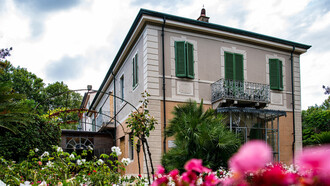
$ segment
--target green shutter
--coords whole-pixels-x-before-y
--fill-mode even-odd
[[[233,80],[234,78],[234,65],[233,61],[234,59],[234,55],[231,53],[225,52],[225,79],[229,79]]]
[[[273,89],[279,89],[280,87],[280,82],[279,79],[280,81],[279,73],[280,75],[279,70],[280,72],[279,65],[280,67],[279,63],[279,60],[277,59],[269,59],[269,76],[270,88]]]
[[[279,60],[278,62],[279,74],[279,89],[282,90],[283,90],[283,80],[282,65],[282,61]]]
[[[135,87],[138,83],[138,62],[137,53],[133,59],[133,87]]]
[[[194,76],[194,62],[193,51],[194,53],[193,45],[190,43],[186,43],[186,50],[187,58],[186,56],[187,66],[187,76],[188,78],[192,78],[193,80]]]
[[[133,68],[132,72],[133,70],[132,77],[133,75],[133,80],[132,87],[136,86],[135,85],[135,58],[133,58],[133,63],[132,61]]]
[[[234,80],[243,81],[244,81],[244,75],[243,60],[243,55],[239,54],[235,54],[234,57],[235,62],[234,67]]]
[[[186,77],[186,71],[185,52],[185,42],[183,41],[176,41],[175,44],[175,54],[176,76],[179,77]]]

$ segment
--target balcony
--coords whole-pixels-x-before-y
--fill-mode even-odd
[[[262,107],[266,106],[266,104],[270,103],[270,86],[265,84],[256,83],[231,80],[221,79],[211,84],[212,92],[212,103],[220,102],[227,105],[230,104],[235,104],[247,106],[251,106]]]

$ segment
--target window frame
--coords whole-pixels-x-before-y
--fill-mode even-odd
[[[138,79],[139,81],[138,74],[138,54],[136,53],[132,59],[133,69],[132,73],[133,79],[132,83],[133,91],[138,85]]]
[[[225,74],[225,79],[227,79],[237,81],[241,81],[244,82],[244,55],[239,53],[229,52],[225,51],[224,54],[224,59],[225,61],[224,66],[225,72],[224,70]],[[228,73],[226,69],[228,68],[227,65],[228,65],[227,63],[226,54],[231,54],[233,56],[232,59],[232,76],[233,78],[226,77],[230,75],[227,75]],[[242,63],[241,76],[242,79],[240,80],[238,78],[236,67],[238,62],[236,60],[236,56],[241,56],[242,59],[240,63]]]
[[[282,60],[281,60],[277,58],[269,58],[268,62],[269,64],[269,85],[271,90],[278,90],[282,91],[284,86],[283,81],[284,77],[283,76],[283,64]],[[276,82],[277,80],[277,84],[273,85],[274,81]],[[277,66],[276,67],[276,69],[273,69],[274,66],[273,65]],[[276,78],[276,80],[272,79],[275,78]],[[275,63],[275,64],[271,64],[271,63]],[[273,74],[274,73],[276,74]]]
[[[185,41],[176,41],[174,42],[175,58],[175,73],[176,77],[194,79],[195,77],[194,62],[195,64],[194,57],[194,46],[192,43]],[[179,47],[180,47],[184,47],[180,49]],[[179,71],[182,70],[182,72]]]
[[[124,99],[125,93],[124,95],[125,90],[124,92],[125,86],[124,87],[125,79],[124,81],[124,76],[123,74],[120,78],[120,86],[121,96],[121,100],[123,103]]]

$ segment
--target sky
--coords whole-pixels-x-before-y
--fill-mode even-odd
[[[193,19],[197,19],[203,6],[212,23],[241,29],[313,46],[305,54],[301,55],[301,83],[302,109],[306,109],[310,106],[321,103],[327,98],[321,85],[330,85],[330,0],[198,0],[99,0],[95,1],[91,0],[0,0],[0,49],[13,47],[12,56],[7,58],[13,65],[23,67],[43,79],[46,84],[61,80],[68,85],[70,89],[83,89],[92,84],[93,89],[98,89],[102,82],[130,27],[141,8],[157,11]]]

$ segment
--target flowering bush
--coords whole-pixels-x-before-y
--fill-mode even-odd
[[[2,180],[0,184],[15,185],[85,185],[102,185],[127,183],[136,182],[143,182],[143,178],[138,178],[130,177],[129,179],[126,177],[121,178],[118,168],[119,169],[125,170],[124,166],[128,165],[131,161],[123,161],[123,164],[116,159],[121,153],[120,149],[117,146],[112,149],[113,151],[110,155],[102,154],[99,159],[95,157],[89,161],[86,160],[87,154],[87,150],[84,150],[80,156],[74,152],[71,154],[64,152],[61,147],[54,146],[54,152],[50,153],[46,151],[40,156],[37,156],[38,149],[31,150],[27,160],[20,163],[17,163],[0,158],[0,180]]]
[[[158,166],[158,170],[155,176],[156,178],[152,185],[154,186],[161,185],[198,185],[202,186],[221,185],[229,186],[234,185],[247,185],[279,185],[283,186],[288,185],[330,185],[330,146],[326,146],[310,148],[305,149],[301,154],[297,156],[296,162],[297,162],[296,166],[288,166],[278,163],[272,163],[271,160],[272,156],[270,147],[265,143],[261,141],[250,141],[241,147],[241,149],[229,160],[230,172],[220,168],[216,173],[207,168],[202,166],[202,161],[197,159],[193,159],[187,162],[184,167],[186,171],[180,177],[178,169],[173,170],[167,174],[165,174],[165,170],[162,166]]]
[[[220,185],[252,185],[302,185],[306,186],[319,185],[330,185],[330,146],[324,146],[311,148],[307,148],[297,156],[296,162],[296,166],[288,166],[278,163],[271,163],[271,149],[264,142],[256,141],[252,141],[247,143],[229,160],[230,170],[220,169],[213,173],[211,169],[202,166],[202,160],[196,159],[192,159],[184,165],[185,172],[180,175],[179,171],[175,169],[166,174],[163,166],[158,166],[158,169],[154,176],[154,180],[151,186],[166,185],[192,186],[195,185],[205,186]],[[59,147],[54,147],[55,153],[44,152],[39,158],[35,153],[39,150],[35,149],[30,151],[29,159],[18,164],[17,163],[0,158],[0,186],[7,184],[8,185],[131,185],[147,185],[147,180],[140,175],[138,177],[128,176],[121,176],[118,169],[124,170],[124,166],[130,163],[129,159],[123,158],[121,163],[117,159],[117,155],[122,153],[118,147],[113,147],[111,155],[102,154],[99,159],[95,158],[89,162],[84,158],[87,154],[86,150],[80,156],[74,153],[70,154],[65,152]]]

